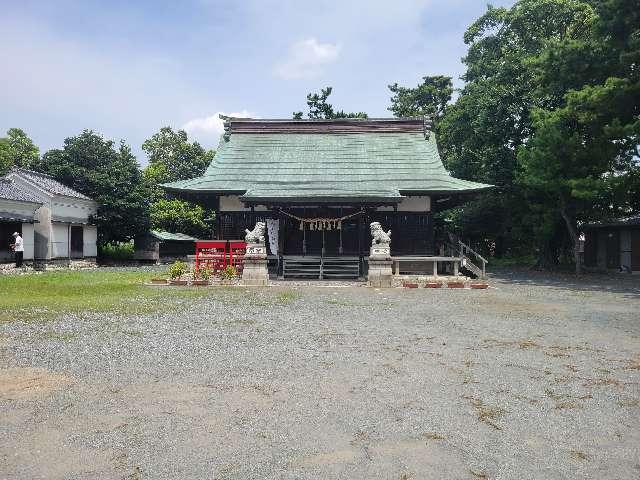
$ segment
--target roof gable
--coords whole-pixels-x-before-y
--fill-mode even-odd
[[[442,164],[438,151],[435,136],[422,118],[403,119],[278,120],[230,119],[227,123],[215,158],[203,176],[194,179],[166,184],[167,189],[199,192],[208,191],[223,194],[227,192],[245,192],[242,199],[255,202],[262,201],[316,200],[324,201],[346,200],[400,202],[402,195],[430,192],[457,192],[481,190],[491,186],[452,178]]]

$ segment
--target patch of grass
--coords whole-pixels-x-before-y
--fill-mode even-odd
[[[481,399],[473,397],[466,396],[462,397],[468,399],[476,410],[478,416],[478,420],[492,427],[497,430],[503,430],[496,422],[507,412],[505,410],[499,407],[485,404]]]
[[[575,450],[572,450],[569,452],[571,457],[577,460],[583,461],[589,459],[588,455],[583,452]]]
[[[638,359],[629,359],[631,360],[627,360],[627,365],[626,369],[635,370],[640,370],[640,360]]]
[[[565,401],[567,402],[560,402],[556,404],[555,409],[558,410],[573,409],[577,409],[582,408],[581,406],[574,402],[570,401]]]
[[[539,347],[540,345],[533,341],[529,340],[524,340],[519,342],[519,348],[522,349],[526,349],[530,348]]]
[[[284,290],[286,291],[279,292],[276,297],[278,302],[281,303],[285,304],[290,303],[296,300],[301,296],[298,292],[291,290]]]
[[[354,304],[346,301],[335,299],[328,299],[326,303],[331,305],[344,306],[354,306]]]
[[[50,340],[58,341],[63,342],[68,342],[73,340],[77,338],[79,334],[70,332],[65,332],[47,331],[42,334],[43,338]]]
[[[247,319],[232,320],[225,323],[230,326],[236,325],[239,326],[252,326],[257,324],[257,320],[247,318]]]
[[[471,469],[469,471],[474,478],[483,479],[481,480],[486,480],[489,478],[486,474],[482,472],[478,472]]]
[[[181,300],[200,297],[209,293],[197,289],[153,288],[145,286],[144,282],[157,275],[152,272],[118,271],[107,271],[98,269],[89,271],[60,271],[18,276],[0,276],[0,322],[41,320],[52,319],[59,315],[87,312],[127,314],[141,314],[150,313],[178,306]]]
[[[433,432],[429,432],[424,434],[425,438],[426,438],[429,440],[445,440],[445,437],[437,433]]]
[[[588,379],[586,383],[583,384],[584,387],[607,386],[614,386],[618,387],[622,386],[621,382],[615,379],[611,378],[599,378],[595,379]]]
[[[522,349],[537,348],[541,346],[537,343],[531,340],[527,339],[512,341],[501,340],[489,338],[490,339],[483,339],[483,347],[486,348],[497,347],[501,347],[518,346],[518,348]]]

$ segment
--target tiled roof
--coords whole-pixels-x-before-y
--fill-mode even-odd
[[[50,194],[90,200],[90,198],[71,188],[66,186],[48,175],[30,170],[13,167],[12,172],[35,184]]]
[[[11,180],[6,178],[0,178],[0,199],[4,199],[16,201],[20,201],[36,203],[41,204],[42,202],[28,192],[22,189]]]
[[[404,195],[427,193],[449,193],[479,191],[492,186],[454,178],[445,169],[440,158],[434,134],[425,129],[422,119],[411,119],[271,120],[231,119],[227,124],[214,160],[202,177],[165,184],[167,190],[245,194],[242,198],[251,201],[312,201],[328,202],[340,200],[399,202]]]

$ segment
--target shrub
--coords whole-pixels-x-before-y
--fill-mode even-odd
[[[101,260],[126,261],[133,259],[134,251],[134,246],[132,242],[127,243],[123,243],[107,244],[99,246],[98,251],[98,255]]]
[[[236,267],[229,265],[219,273],[219,277],[223,280],[231,280],[237,277],[238,276],[238,272],[236,268]]]
[[[207,281],[211,278],[212,274],[212,270],[209,266],[205,265],[198,268],[194,267],[193,272],[193,278],[195,279],[199,279]]]
[[[199,273],[200,277],[201,278],[208,281],[211,277],[213,272],[212,273],[212,269],[208,266],[204,266],[206,267],[200,269]]]
[[[176,279],[180,277],[188,272],[188,268],[185,262],[180,261],[176,261],[169,267],[168,272],[170,279]]]

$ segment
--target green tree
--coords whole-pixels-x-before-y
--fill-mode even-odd
[[[154,202],[150,205],[150,217],[152,228],[170,232],[177,232],[199,237],[205,236],[209,229],[204,221],[205,215],[205,210],[202,206],[181,200],[177,199],[161,199]]]
[[[589,36],[579,41],[562,39],[551,42],[547,52],[534,63],[538,71],[541,92],[550,92],[563,103],[559,108],[539,107],[532,112],[533,132],[529,141],[519,148],[518,154],[521,170],[519,178],[521,184],[536,194],[536,201],[562,217],[568,234],[573,243],[576,272],[580,274],[579,235],[579,224],[603,216],[614,216],[621,213],[631,213],[638,196],[633,193],[638,186],[638,146],[640,142],[640,73],[637,68],[640,57],[640,11],[619,0],[604,0],[595,3],[597,15],[589,27]],[[594,66],[575,73],[585,52],[589,52],[589,57]],[[563,78],[557,78],[554,72],[567,72]]]
[[[0,174],[6,173],[13,166],[31,169],[37,162],[39,158],[39,149],[27,135],[24,131],[18,128],[10,128],[7,132],[7,136],[0,138]]]
[[[142,175],[135,157],[132,153],[130,147],[122,141],[117,145],[92,131],[84,130],[80,135],[65,139],[63,148],[49,150],[36,165],[34,169],[52,176],[58,180],[95,200],[99,205],[97,214],[93,219],[98,228],[98,241],[99,245],[128,241],[138,234],[145,232],[148,228],[148,201],[147,192],[142,183]]]
[[[347,113],[341,110],[339,111],[335,111],[333,105],[327,101],[332,92],[332,87],[328,86],[328,87],[321,89],[320,93],[309,93],[307,96],[307,103],[309,111],[307,115],[309,119],[326,119],[349,118],[368,118],[367,114],[363,112],[352,113],[354,112]],[[293,112],[293,119],[303,119],[303,111]]]
[[[465,84],[454,104],[447,107],[438,125],[439,140],[445,162],[454,175],[497,185],[493,191],[482,196],[472,205],[464,208],[458,219],[460,228],[466,232],[473,223],[473,215],[479,210],[492,219],[483,233],[478,230],[476,239],[492,245],[497,255],[509,254],[518,255],[536,248],[540,267],[550,267],[557,263],[566,237],[562,230],[562,221],[558,212],[542,207],[533,191],[526,191],[518,181],[518,150],[531,139],[535,128],[532,113],[536,108],[554,109],[563,106],[566,90],[585,81],[576,74],[582,70],[587,77],[592,74],[589,60],[579,70],[559,63],[552,69],[550,59],[559,60],[559,45],[574,45],[576,53],[584,41],[589,38],[597,15],[591,2],[575,0],[520,0],[511,8],[490,8],[467,29],[464,40],[470,47],[464,61],[467,68],[463,77]],[[572,71],[560,79],[564,84],[544,85],[544,78],[555,77],[555,72]]]
[[[152,190],[154,200],[164,197],[164,193],[158,184],[198,177],[202,175],[213,159],[216,151],[204,149],[198,142],[189,142],[187,134],[184,130],[175,131],[169,127],[164,127],[143,143],[142,148],[148,156],[149,163],[144,172],[145,180]]]
[[[397,117],[425,116],[431,116],[436,123],[444,114],[447,104],[450,102],[453,91],[453,85],[450,77],[442,76],[425,76],[422,83],[414,88],[402,87],[395,83],[388,86],[392,94],[391,101],[391,105],[388,109]]]
[[[165,127],[143,143],[143,149],[148,155],[149,163],[143,172],[144,182],[147,187],[151,201],[150,210],[150,216],[151,228],[189,234],[199,237],[206,237],[210,232],[204,220],[208,213],[202,206],[192,202],[180,199],[165,199],[165,192],[159,185],[163,183],[188,179],[201,176],[214,158],[215,151],[206,149],[196,142],[189,142],[187,134],[184,130],[175,131],[169,127]]]
[[[5,173],[9,171],[13,164],[12,161],[11,148],[7,139],[5,138],[0,138],[0,175],[4,175]]]

